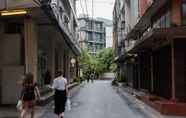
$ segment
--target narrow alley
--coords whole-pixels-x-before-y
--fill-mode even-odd
[[[61,118],[186,118],[186,0],[0,0],[0,118],[31,118]],[[65,110],[66,106],[71,106],[71,109]],[[70,102],[65,98],[69,98]]]
[[[81,86],[81,87],[75,94],[71,99],[72,103],[72,110],[66,112],[65,114],[65,118],[124,118],[147,118],[147,116],[140,111],[139,110],[131,106],[135,106],[128,103],[128,100],[123,99],[111,85],[111,81],[110,81],[104,80],[106,81],[96,81],[93,83],[85,84]],[[52,104],[46,109],[45,113],[40,117],[43,118],[55,118],[55,116],[53,113],[53,106]]]

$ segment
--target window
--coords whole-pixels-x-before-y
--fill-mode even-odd
[[[182,2],[182,24],[185,25],[186,25],[186,0],[182,0],[183,4]]]
[[[92,33],[88,32],[87,35],[88,33],[88,40],[92,40]]]
[[[88,23],[88,29],[92,29],[92,22],[88,22],[87,25]]]
[[[96,30],[100,31],[101,29],[101,25],[102,24],[98,23],[96,25]]]
[[[96,40],[99,41],[101,40],[101,34],[96,34]]]

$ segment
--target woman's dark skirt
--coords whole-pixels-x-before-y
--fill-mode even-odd
[[[66,90],[61,91],[63,90],[55,90],[55,94],[54,98],[55,106],[54,113],[58,115],[65,111],[65,106],[67,99]]]

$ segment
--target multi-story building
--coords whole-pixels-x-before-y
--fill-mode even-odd
[[[155,107],[163,113],[180,114],[186,114],[183,110],[185,106],[181,103],[186,101],[186,92],[185,94],[186,86],[185,72],[186,62],[185,64],[186,56],[186,43],[185,41],[186,37],[185,33],[186,31],[185,27],[186,15],[186,0],[139,0],[138,7],[134,14],[138,14],[138,18],[130,19],[134,15],[130,15],[130,11],[135,10],[127,6],[127,2],[138,1],[136,0],[125,0],[124,4],[125,10],[123,11],[119,10],[118,0],[116,2],[113,16],[114,20],[114,35],[115,49],[117,52],[117,56],[116,60],[119,66],[126,68],[126,70],[122,71],[127,79],[131,86],[137,89],[148,91],[148,93],[164,98],[164,102],[159,101],[159,107]],[[121,21],[116,18],[119,18],[120,14],[129,14],[129,16],[124,18],[125,27],[123,31],[127,34],[123,37],[124,42],[118,42],[119,37],[117,29],[120,29],[117,24]],[[124,45],[124,52],[118,52],[119,45]],[[126,28],[129,22],[129,30]]]
[[[79,36],[80,46],[83,48],[87,48],[90,54],[95,55],[96,55],[97,51],[106,47],[106,34],[104,22],[99,20],[90,18],[86,16],[84,16],[79,18],[78,17],[79,25],[80,28],[79,31],[80,38]]]
[[[104,22],[105,26],[106,36],[106,48],[112,47],[113,44],[112,43],[113,38],[112,40],[113,37],[113,25],[112,20],[104,18],[102,18],[98,17],[97,19]]]
[[[126,40],[126,37],[128,33],[134,26],[137,21],[138,21],[139,17],[138,12],[139,14],[138,7],[139,9],[139,4],[138,0],[116,0],[115,2],[113,14],[113,46],[115,50],[116,61],[118,66],[118,72],[120,77],[123,77],[129,69],[126,68],[126,63],[124,62],[125,52],[126,52],[134,45],[135,41],[131,39],[132,40]],[[131,81],[131,79],[128,79],[128,81]]]
[[[17,101],[21,87],[22,86],[17,84],[21,79],[24,74],[29,72],[33,73],[34,77],[42,91],[45,87],[44,86],[44,76],[47,71],[51,74],[52,79],[55,78],[55,73],[58,71],[62,71],[65,77],[70,81],[77,76],[78,65],[77,60],[79,54],[80,56],[80,49],[78,44],[77,31],[77,21],[74,6],[75,2],[67,0],[41,0],[40,2],[37,0],[21,0],[17,1],[13,0],[1,0],[0,3],[0,62],[0,104],[15,104]]]

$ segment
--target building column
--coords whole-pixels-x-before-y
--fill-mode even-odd
[[[71,80],[70,69],[70,57],[69,52],[66,56],[66,70],[65,68],[66,72],[66,76],[70,83]]]
[[[75,58],[76,60],[75,66],[76,64],[75,68],[76,66],[76,77],[80,77],[79,70],[79,58],[78,57]]]
[[[69,51],[65,49],[64,54],[64,59],[63,57],[64,61],[64,62],[63,66],[64,65],[63,69],[64,73],[63,71],[64,74],[64,78],[65,76],[68,80],[69,82],[70,80],[70,60],[69,55],[70,57],[69,52]]]
[[[24,29],[25,35],[24,33],[25,45],[25,57],[26,73],[30,73],[29,72],[33,74],[35,79],[37,80],[37,60],[38,56],[37,51],[37,31],[36,26],[33,20],[34,19],[29,18],[25,18],[24,21]]]
[[[174,102],[176,100],[175,91],[175,53],[174,44],[174,40],[172,40],[171,43],[171,62],[172,68],[171,66],[172,70],[171,69],[172,73],[171,71],[172,75],[171,74],[172,78],[171,76],[172,80],[172,86],[171,84],[172,88],[172,98],[171,98]]]
[[[2,100],[2,56],[1,56],[0,57],[0,104]],[[0,22],[0,36],[2,37],[4,31],[2,30],[4,30],[3,23]],[[0,39],[0,55],[4,54],[3,53],[2,50],[3,50],[2,47],[2,41],[1,40],[3,39]]]
[[[4,31],[2,30],[4,30],[3,23],[0,22],[0,36],[2,37]],[[2,43],[1,40],[3,39],[0,39],[0,53],[2,56]],[[2,57],[0,57],[0,71],[1,71],[2,59],[1,61]],[[1,76],[1,75],[0,74],[0,76]]]
[[[1,38],[4,34],[4,29],[3,22],[0,22],[0,36]],[[2,56],[2,41],[1,40],[3,39],[0,39],[0,53]],[[2,59],[1,61],[2,57],[0,57],[0,71],[1,71]]]
[[[141,89],[141,56],[142,55],[138,54],[138,88]]]
[[[154,90],[154,67],[153,64],[154,66],[153,61],[153,54],[151,54],[151,91],[153,94]]]
[[[47,56],[48,60],[47,58],[48,64],[48,69],[50,70],[52,78],[53,80],[55,77],[55,39],[50,38],[52,39],[48,41],[50,42],[49,47],[51,49],[48,49],[48,58]]]

